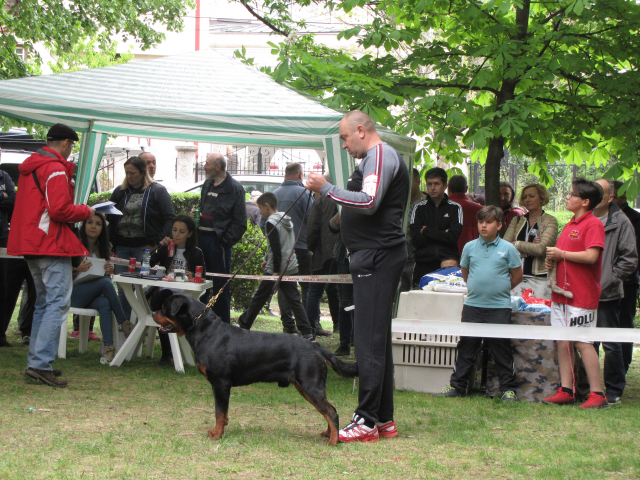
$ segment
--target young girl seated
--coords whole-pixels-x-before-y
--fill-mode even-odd
[[[193,278],[196,267],[203,267],[203,276],[204,274],[204,258],[203,253],[197,246],[196,222],[190,216],[184,215],[179,215],[174,218],[172,230],[172,238],[166,237],[161,241],[158,249],[151,257],[150,263],[152,266],[159,265],[165,268],[167,275],[176,270],[180,269],[184,270],[187,278]],[[173,360],[168,334],[159,333],[160,340],[162,351],[162,355],[160,360],[160,364],[173,365]],[[169,256],[169,244],[172,239],[175,244],[173,256]],[[171,288],[176,293],[184,293],[178,288]]]
[[[73,268],[75,278],[78,273],[88,271],[91,266],[91,258],[100,258],[106,260],[104,267],[106,276],[73,286],[71,298],[71,308],[87,308],[94,309],[100,312],[100,323],[103,337],[104,349],[100,363],[109,363],[114,359],[115,349],[113,345],[112,314],[114,314],[118,323],[122,325],[123,331],[130,333],[132,327],[123,310],[116,291],[110,277],[114,272],[114,267],[110,260],[111,245],[109,241],[105,218],[102,214],[96,213],[83,222],[80,231],[80,239],[90,253],[89,257],[83,259],[79,266]]]

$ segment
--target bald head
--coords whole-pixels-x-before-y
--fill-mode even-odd
[[[348,113],[340,122],[339,129],[340,137],[343,143],[342,148],[347,150],[352,157],[360,159],[363,158],[368,150],[377,144],[381,143],[381,140],[377,133],[374,122],[369,115],[359,110],[355,110]]]
[[[149,152],[143,152],[138,156],[144,160],[150,177],[153,179],[155,177],[156,169],[156,156]]]
[[[595,181],[596,185],[597,184],[602,188],[603,192],[603,197],[601,202],[595,208],[593,213],[597,216],[601,216],[609,210],[609,204],[614,200],[614,187],[613,182],[607,179],[602,178]]]
[[[222,176],[223,179],[226,174],[226,161],[223,155],[219,153],[211,153],[207,156],[204,167],[206,178],[213,178],[217,176]]]
[[[376,132],[375,124],[369,115],[365,113],[360,110],[353,110],[345,115],[343,120],[347,126],[355,130],[358,126],[362,126],[367,132]]]

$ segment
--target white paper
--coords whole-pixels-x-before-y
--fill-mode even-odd
[[[77,285],[100,278],[104,277],[105,273],[104,267],[106,260],[94,257],[87,257],[86,260],[92,264],[88,271],[84,272],[80,272],[73,281],[73,285]]]
[[[122,212],[115,208],[115,203],[110,201],[106,201],[108,202],[103,202],[93,205],[97,213],[106,214],[122,215]]]

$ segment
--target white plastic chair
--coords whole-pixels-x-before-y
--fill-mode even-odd
[[[68,318],[69,314],[75,314],[79,315],[79,352],[82,353],[86,352],[88,344],[88,338],[90,321],[91,317],[99,317],[99,312],[94,309],[75,308],[71,307],[61,326],[61,332],[58,353],[58,358],[66,358],[67,333],[68,323]],[[118,325],[114,315],[112,319],[114,342],[115,348],[117,352],[124,341],[124,334],[118,330]],[[101,344],[101,354],[105,345]]]

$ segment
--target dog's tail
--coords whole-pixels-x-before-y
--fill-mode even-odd
[[[356,362],[350,363],[344,362],[340,360],[329,350],[323,346],[316,343],[322,355],[336,373],[342,377],[349,378],[358,377],[358,366]]]

